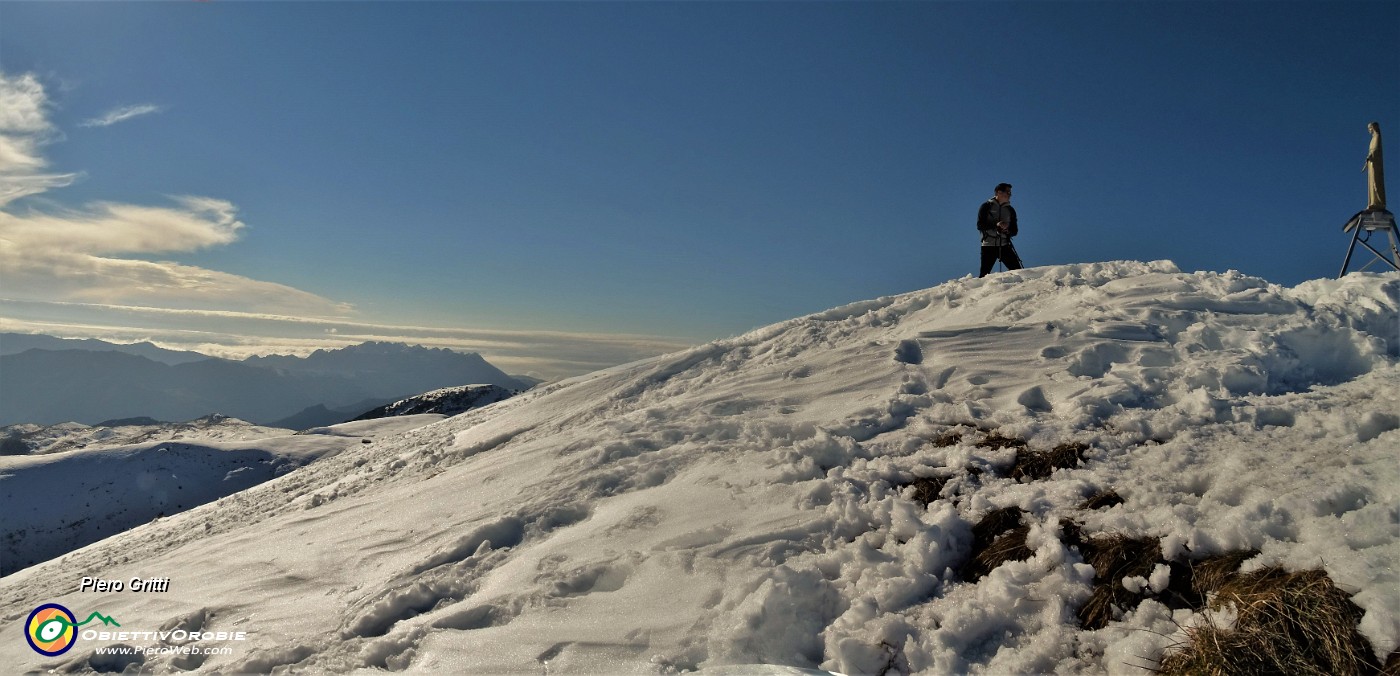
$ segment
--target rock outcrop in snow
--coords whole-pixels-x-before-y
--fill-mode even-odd
[[[838,308],[660,358],[559,383],[327,458],[276,480],[0,579],[0,632],[15,636],[30,609],[53,601],[120,617],[124,627],[155,629],[197,615],[204,631],[248,630],[227,657],[144,657],[143,669],[264,672],[286,665],[321,671],[665,673],[754,663],[839,671],[1144,673],[1201,613],[1167,606],[1156,596],[1172,586],[1171,565],[1153,565],[1119,582],[1138,602],[1109,613],[1102,628],[1083,628],[1077,619],[1099,576],[1081,544],[1112,533],[1154,542],[1169,562],[1253,549],[1243,567],[1322,568],[1364,611],[1360,630],[1383,658],[1400,644],[1400,540],[1394,515],[1400,512],[1400,396],[1399,275],[1355,275],[1285,288],[1236,273],[1182,273],[1169,263],[1116,262],[1027,269]],[[988,516],[1016,514],[1022,555],[971,575],[967,569]],[[126,577],[170,574],[173,590],[155,602],[129,594],[77,593],[73,576]],[[82,668],[105,643],[83,641],[64,658],[43,659],[18,642],[0,643],[0,659],[24,669]],[[1061,459],[1017,474],[1018,457],[1037,453]],[[1109,489],[1119,498],[1089,508],[1085,500]]]
[[[497,385],[484,384],[444,388],[400,400],[388,405],[371,410],[355,418],[355,420],[369,420],[387,417],[420,414],[438,414],[446,416],[452,416],[504,400],[514,395],[513,391]]]

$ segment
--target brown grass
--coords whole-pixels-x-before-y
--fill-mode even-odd
[[[1023,479],[1034,480],[1049,478],[1055,470],[1078,467],[1083,452],[1089,449],[1087,445],[1077,443],[1061,444],[1050,451],[1030,451],[1023,446],[1018,448],[1014,465],[1010,475],[1012,479],[1019,481]]]
[[[973,555],[961,570],[962,579],[975,583],[1000,565],[1012,561],[1021,561],[1030,558],[1034,553],[1025,545],[1030,528],[1022,523],[1024,513],[1018,507],[1007,507],[990,512],[973,527]]]
[[[1119,614],[1136,606],[1144,598],[1125,589],[1121,582],[1127,577],[1149,577],[1161,559],[1159,542],[1153,538],[1130,538],[1120,535],[1086,540],[1079,546],[1085,562],[1093,566],[1095,571],[1095,584],[1090,599],[1078,612],[1079,623],[1086,629],[1098,629],[1104,627]]]
[[[1024,440],[1005,436],[995,431],[977,428],[970,429],[960,428],[954,428],[929,441],[936,447],[950,447],[971,439],[974,446],[998,450],[1009,447],[1022,448],[1028,446]]]
[[[1189,642],[1183,649],[1167,655],[1160,664],[1163,674],[1202,674],[1213,675],[1278,673],[1291,675],[1378,674],[1382,668],[1366,640],[1356,631],[1363,612],[1319,570],[1290,573],[1276,567],[1234,576],[1222,584],[1210,606],[1217,609],[1229,604],[1236,608],[1238,615],[1234,628],[1228,629],[1209,623],[1188,630]]]
[[[1030,480],[1047,479],[1057,469],[1077,467],[1090,446],[1080,443],[1070,443],[1062,444],[1048,451],[1030,451],[1027,440],[1006,436],[996,431],[976,428],[970,430],[954,428],[928,441],[937,447],[947,447],[966,442],[972,443],[975,447],[996,450],[1011,448],[1017,450],[1010,477],[1018,481],[1025,479]],[[982,472],[974,472],[970,466],[969,470],[974,476]]]
[[[1004,436],[997,432],[989,431],[984,438],[976,442],[976,447],[989,448],[995,450],[1000,450],[1006,448],[1026,449],[1028,443],[1021,439]]]
[[[1240,565],[1259,554],[1259,550],[1246,550],[1206,558],[1191,563],[1191,588],[1203,598],[1210,594],[1219,592],[1230,582],[1239,576]]]
[[[1011,506],[995,510],[986,515],[973,527],[974,549],[979,549],[987,547],[1000,535],[1015,528],[1021,524],[1023,513],[1018,507]]]
[[[1078,506],[1078,510],[1094,510],[1113,507],[1117,505],[1124,504],[1125,500],[1115,491],[1111,489],[1106,489],[1097,492],[1091,496]]]
[[[962,430],[956,429],[952,429],[935,438],[930,440],[935,447],[944,448],[954,446],[962,441],[964,434]]]
[[[913,486],[911,498],[926,506],[939,499],[943,489],[951,477],[935,477],[917,477],[910,482],[898,485],[897,488],[901,489]]]
[[[1030,530],[1029,526],[1017,526],[996,539],[987,547],[976,552],[963,569],[962,575],[964,580],[974,582],[981,579],[1003,564],[1014,561],[1023,561],[1032,557],[1034,552],[1027,547],[1026,542]]]

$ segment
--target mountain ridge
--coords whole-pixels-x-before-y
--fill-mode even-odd
[[[318,351],[313,358],[283,357],[235,361],[209,357],[167,363],[117,349],[91,350],[51,350],[36,348],[0,356],[0,367],[5,373],[5,387],[0,389],[0,425],[24,423],[53,424],[72,421],[83,423],[133,417],[185,420],[216,412],[263,424],[271,424],[321,404],[334,411],[366,401],[390,401],[439,388],[474,383],[496,384],[516,391],[526,387],[476,354],[397,343],[376,343],[365,349],[355,347]]]

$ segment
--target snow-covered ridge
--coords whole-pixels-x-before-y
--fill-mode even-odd
[[[472,409],[498,402],[513,396],[515,392],[497,385],[479,384],[438,389],[394,402],[385,406],[374,409],[359,416],[355,420],[367,420],[393,416],[425,414],[437,414],[447,416],[457,415]]]
[[[927,672],[1134,672],[1150,666],[1195,618],[1146,597],[1164,583],[1156,572],[1133,585],[1146,599],[1099,630],[1081,629],[1073,617],[1088,598],[1095,572],[1061,530],[1062,517],[1081,523],[1085,536],[1114,533],[1157,538],[1165,556],[1183,559],[1252,548],[1261,551],[1245,567],[1323,568],[1365,611],[1361,629],[1382,657],[1400,645],[1399,513],[1400,343],[1396,330],[1400,275],[1361,274],[1285,288],[1236,273],[1182,273],[1169,263],[1118,262],[1041,268],[950,282],[928,290],[838,308],[665,357],[550,386],[327,458],[268,483],[0,579],[0,633],[16,633],[29,610],[50,601],[96,609],[151,628],[197,615],[206,630],[249,630],[233,655],[195,663],[152,656],[148,668],[265,672],[282,665],[329,671],[377,668],[438,672],[660,673],[752,663],[874,674],[886,667]],[[1029,558],[1001,565],[974,582],[958,574],[973,550],[973,523],[1006,506],[1026,511]],[[1081,464],[1033,482],[1009,477],[1015,449],[982,444],[990,431],[1042,451],[1070,443],[1083,448]],[[81,573],[117,579],[170,570],[173,591],[153,601],[126,594],[78,594],[67,578]],[[80,664],[97,645],[86,643],[57,662],[0,642],[0,659],[26,669]],[[1112,487],[1125,502],[1105,509],[1079,509],[1087,496]],[[938,495],[918,494],[918,479],[941,481]]]
[[[172,440],[205,441],[235,441],[261,439],[290,434],[291,430],[255,425],[236,418],[215,414],[182,423],[129,423],[124,421],[92,426],[72,422],[49,426],[23,424],[0,427],[0,443],[4,444],[0,455],[46,454],[82,449],[91,446],[109,446]]]

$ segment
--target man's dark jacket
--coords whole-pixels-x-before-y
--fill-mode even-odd
[[[1018,235],[1018,228],[1016,210],[1009,204],[1000,204],[993,197],[982,204],[978,212],[977,229],[982,232],[981,246],[1004,246],[1010,244],[1010,238]],[[1005,221],[1009,224],[1008,232],[1004,234],[997,228],[997,222]]]

